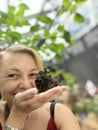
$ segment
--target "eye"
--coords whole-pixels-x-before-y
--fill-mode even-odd
[[[13,78],[17,78],[19,76],[16,74],[10,74],[6,77]]]
[[[36,79],[37,75],[37,73],[31,73],[30,76],[32,79]]]

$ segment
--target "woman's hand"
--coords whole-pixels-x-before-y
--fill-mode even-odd
[[[38,94],[37,91],[37,89],[36,88],[32,88],[23,92],[21,92],[15,95],[15,97],[13,101],[12,111],[17,114],[19,114],[20,117],[22,113],[23,114],[26,114],[40,107],[46,103],[52,100],[60,93],[65,90],[66,90],[66,87],[64,86],[60,87],[56,87],[48,90],[44,92]]]
[[[42,93],[39,93],[38,95],[37,90],[36,88],[32,88],[23,92],[21,92],[15,95],[14,99],[13,100],[13,104],[8,118],[6,122],[7,124],[7,125],[17,128],[23,128],[25,121],[27,117],[30,112],[37,109],[46,103],[52,100],[60,93],[65,90],[66,90],[66,87],[64,86],[61,87],[57,87],[50,89],[49,90]]]

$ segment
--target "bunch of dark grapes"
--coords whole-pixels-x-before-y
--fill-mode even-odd
[[[52,78],[51,76],[47,76],[45,72],[44,71],[40,71],[37,76],[35,82],[39,92],[43,92],[47,90],[57,86],[58,85],[58,81],[57,80]]]

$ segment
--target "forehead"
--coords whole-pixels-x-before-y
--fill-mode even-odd
[[[18,66],[20,65],[18,64],[24,65],[29,64],[28,65],[32,64],[30,65],[35,65],[35,63],[34,58],[30,55],[26,53],[8,53],[3,55],[5,56],[2,58],[1,67],[15,66],[19,65]],[[30,63],[28,63],[28,62],[29,62]]]
[[[5,61],[10,61],[14,60],[23,59],[20,57],[25,57],[23,58],[28,57],[34,60],[33,56],[32,56],[29,54],[25,52],[17,52],[15,53],[6,53],[4,54],[2,59],[4,60],[2,61],[7,60]]]

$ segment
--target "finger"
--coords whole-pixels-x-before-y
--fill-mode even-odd
[[[50,89],[47,91],[39,94],[40,98],[39,96],[40,103],[41,102],[45,103],[52,100],[60,93],[66,90],[66,87],[65,86],[59,87],[60,86]]]
[[[15,97],[21,101],[28,100],[30,98],[31,98],[36,94],[37,94],[38,91],[37,88],[32,88],[30,89],[29,89],[23,92],[19,92]]]
[[[28,100],[24,101],[26,105],[27,103],[28,110],[34,110],[38,108],[44,104],[54,99],[57,95],[59,93],[67,89],[65,88],[67,87],[63,86],[61,87],[56,87],[48,90],[48,91],[38,94],[34,95],[33,97]]]

